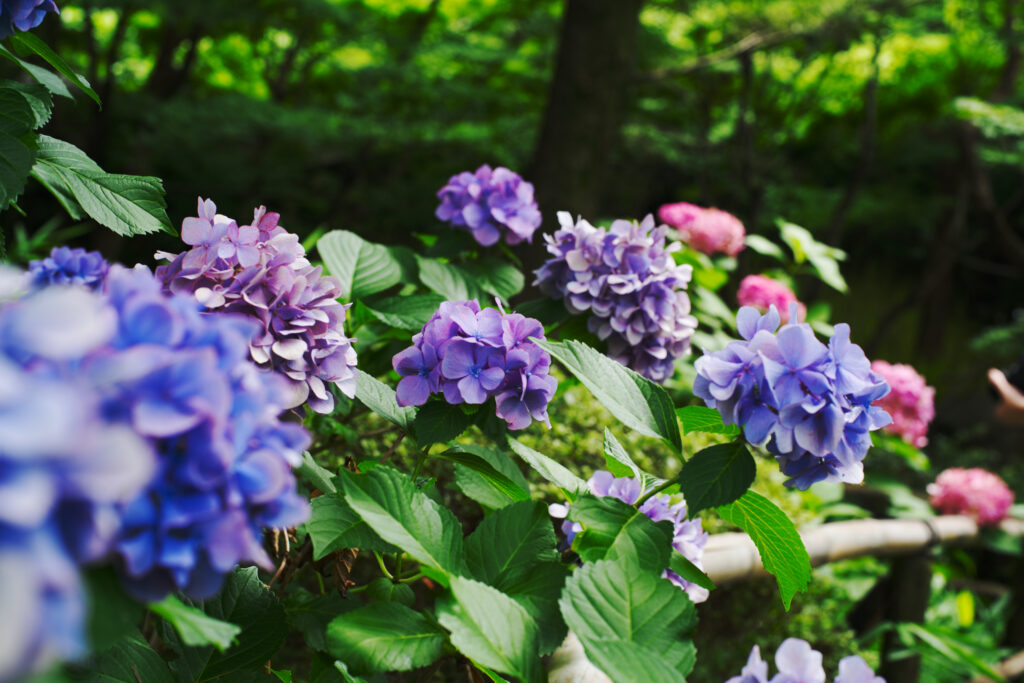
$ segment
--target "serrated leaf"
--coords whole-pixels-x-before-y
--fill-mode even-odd
[[[369,599],[376,602],[397,602],[408,607],[413,607],[415,600],[415,596],[412,589],[408,584],[396,583],[385,577],[378,577],[367,584],[366,594]]]
[[[34,163],[35,155],[29,133],[35,128],[35,115],[31,105],[21,93],[14,88],[5,86],[0,89],[0,212],[20,195]]]
[[[328,271],[341,282],[341,299],[346,300],[358,299],[385,290],[402,281],[402,270],[400,264],[385,246],[368,242],[355,233],[343,230],[334,230],[321,237],[317,243],[317,249]]]
[[[396,425],[403,428],[407,428],[416,416],[416,407],[400,407],[397,403],[395,390],[357,368],[356,373],[356,398],[372,411]]]
[[[4,93],[4,100],[8,96],[13,95],[22,98],[28,105],[32,113],[32,118],[30,125],[32,129],[37,129],[43,126],[50,120],[53,106],[52,95],[44,86],[37,84],[29,84],[6,81],[0,88],[0,93]]]
[[[235,642],[235,638],[241,631],[240,626],[210,617],[197,608],[182,603],[175,595],[171,594],[159,602],[149,603],[149,609],[167,621],[175,630],[183,643],[188,646],[199,646],[212,645],[222,653]]]
[[[505,261],[493,259],[484,259],[480,261],[474,261],[466,264],[463,269],[468,275],[471,282],[475,282],[480,289],[487,294],[498,297],[506,301],[522,291],[526,282],[521,270],[512,264]]]
[[[569,518],[584,527],[573,542],[573,548],[585,562],[593,562],[604,558],[629,557],[643,568],[660,571],[668,565],[672,538],[672,524],[667,521],[655,523],[637,509],[615,498],[586,495],[575,500],[569,507]]]
[[[458,463],[455,468],[456,476],[456,485],[468,497],[491,509],[498,509],[521,499],[516,492],[511,494],[504,487],[489,479],[482,473]],[[507,478],[521,491],[529,493],[530,485],[508,453],[474,444],[456,444],[452,449],[466,453],[470,453],[483,460]]]
[[[557,486],[570,497],[588,488],[585,482],[559,463],[527,446],[520,441],[509,438],[508,443],[510,449],[533,469],[544,478]]]
[[[690,518],[695,517],[699,511],[728,504],[740,497],[752,485],[756,472],[756,464],[744,442],[738,440],[729,443],[716,445],[703,449],[685,462],[677,478],[682,492],[687,503],[687,511]]]
[[[487,483],[491,487],[509,501],[524,501],[529,499],[528,488],[524,488],[491,465],[487,459],[473,452],[473,450],[462,445],[459,445],[435,456],[454,462],[479,474]],[[499,505],[491,507],[502,507]]]
[[[545,561],[532,566],[529,571],[499,578],[495,587],[522,605],[533,618],[539,629],[540,653],[545,656],[555,651],[565,639],[567,628],[559,610],[558,601],[569,572],[566,566],[559,561]]]
[[[418,409],[412,427],[417,442],[422,449],[438,443],[446,443],[457,437],[473,423],[473,417],[464,412],[461,405],[452,405],[442,400],[429,401]]]
[[[539,345],[557,359],[584,384],[599,401],[618,419],[627,426],[643,434],[663,439],[677,451],[681,451],[681,438],[671,399],[663,388],[583,343],[573,340],[563,342],[537,341]]]
[[[439,505],[417,489],[408,476],[388,466],[380,466],[365,474],[355,475],[343,470],[339,487],[352,509],[384,540],[400,548],[423,565],[440,573],[438,580],[444,582],[444,574],[461,574],[464,568],[463,543],[461,525],[449,510]]]
[[[668,663],[663,657],[661,653],[637,643],[614,640],[593,639],[587,643],[591,648],[586,650],[589,660],[617,683],[647,683],[655,681],[659,683],[685,683],[688,659],[681,657],[676,667]],[[689,659],[695,660],[696,653],[691,641],[684,641],[680,649],[686,648]]]
[[[136,634],[119,639],[113,646],[99,653],[95,664],[81,675],[73,675],[73,679],[103,682],[145,681],[147,683],[174,683],[175,679],[165,661],[149,645],[136,630]]]
[[[419,295],[391,297],[365,305],[368,311],[382,322],[392,327],[414,331],[420,331],[445,299],[437,294],[424,294]]]
[[[397,548],[384,540],[369,527],[366,523],[351,507],[341,494],[325,494],[312,499],[312,514],[305,526],[314,548],[314,560],[319,560],[337,550],[345,548],[357,548],[386,553],[396,552]]]
[[[798,592],[806,590],[811,570],[809,555],[792,521],[773,503],[756,492],[749,490],[732,504],[718,508],[719,516],[748,533],[758,550],[765,569],[776,577],[784,606],[788,612],[793,596]]]
[[[515,676],[527,682],[540,681],[539,633],[533,619],[524,607],[497,589],[474,580],[453,576],[451,580],[452,599],[438,606],[439,623],[451,632],[451,642],[468,658],[496,671]]]
[[[9,37],[14,46],[22,53],[31,52],[41,57],[62,75],[88,95],[97,105],[101,105],[101,101],[86,79],[72,70],[65,60],[35,35],[27,32],[18,32]]]
[[[308,451],[303,453],[302,463],[295,471],[302,479],[323,493],[336,493],[336,488],[333,482],[335,475],[315,462],[311,454]]]
[[[670,557],[669,568],[680,577],[688,581],[704,588],[710,591],[716,588],[714,584],[709,577],[692,562],[687,558],[678,552],[673,552]]]
[[[339,616],[327,626],[327,644],[329,653],[345,662],[351,671],[371,673],[389,671],[407,671],[431,664],[440,656],[445,639],[445,632],[423,615],[398,602],[377,602]]]
[[[475,530],[466,538],[465,545],[468,566],[475,577],[489,584],[500,587],[503,583],[515,580],[539,562],[555,561],[559,558],[556,548],[557,543],[546,506],[538,501],[524,500],[500,509],[484,518]]]
[[[59,75],[47,69],[23,60],[4,46],[0,44],[0,55],[7,58],[22,68],[39,84],[46,88],[51,94],[73,99],[72,95]]]
[[[737,425],[725,425],[720,414],[717,410],[703,406],[694,405],[681,407],[675,410],[682,424],[684,434],[699,433],[712,433],[733,436],[740,434],[741,430]]]

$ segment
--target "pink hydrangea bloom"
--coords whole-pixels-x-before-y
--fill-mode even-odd
[[[785,285],[766,276],[760,275],[749,275],[741,281],[737,295],[737,299],[740,306],[752,306],[764,314],[774,305],[778,311],[788,311],[791,303],[796,303],[798,308],[798,319],[803,320],[806,316],[806,308],[804,304],[799,302],[794,292]]]
[[[891,392],[875,403],[888,411],[894,420],[886,429],[918,448],[924,447],[928,442],[926,436],[929,424],[935,416],[934,401],[935,388],[927,385],[925,380],[912,366],[905,364],[891,364],[885,361],[877,360],[872,363],[871,369],[880,374],[890,384]]]
[[[1005,517],[1014,500],[1013,493],[999,476],[980,468],[951,468],[942,472],[927,488],[932,506],[944,514],[964,514],[974,517],[980,525],[995,525]]]
[[[662,205],[658,212],[660,220],[678,229],[681,239],[695,249],[706,254],[721,252],[734,257],[744,248],[745,230],[741,222],[732,214],[715,208],[704,208],[685,202]]]

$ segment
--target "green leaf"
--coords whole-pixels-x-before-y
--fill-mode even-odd
[[[605,427],[603,443],[606,467],[616,477],[635,477],[641,484],[641,488],[646,490],[649,484],[657,479],[639,468],[610,430]]]
[[[500,509],[484,518],[473,533],[466,538],[465,545],[468,567],[475,577],[489,584],[500,587],[504,582],[511,582],[526,574],[538,563],[558,560],[557,544],[547,506],[540,502],[524,500]]]
[[[73,99],[72,95],[59,75],[47,69],[23,60],[0,43],[0,55],[7,58],[22,68],[39,84],[46,88],[51,94]]]
[[[445,632],[423,615],[398,602],[377,602],[339,616],[328,625],[327,642],[329,654],[343,660],[353,672],[407,671],[431,664],[440,656],[445,639]]]
[[[311,454],[308,451],[303,453],[302,464],[295,470],[302,479],[323,493],[336,493],[336,488],[333,482],[335,475],[315,462]]]
[[[488,459],[473,452],[473,448],[459,445],[435,456],[454,462],[479,474],[491,488],[506,498],[508,502],[517,501],[524,501],[529,499],[528,488],[524,488],[491,465]],[[491,507],[502,507],[502,505],[496,505]]]
[[[536,451],[517,440],[509,438],[508,444],[512,451],[544,478],[557,486],[569,497],[586,490],[587,486],[585,482],[563,466],[550,458]]]
[[[456,485],[468,497],[491,509],[501,508],[523,498],[516,492],[509,492],[504,485],[494,481],[475,469],[461,464],[455,464]],[[472,454],[481,459],[507,478],[519,490],[527,493],[530,489],[530,485],[508,453],[474,444],[456,444],[451,450]]]
[[[779,260],[784,260],[785,256],[783,250],[778,245],[762,236],[754,234],[746,234],[744,241],[746,246],[757,253],[775,258]]]
[[[876,431],[871,433],[872,446],[901,457],[911,468],[917,471],[926,471],[930,469],[930,462],[927,455],[904,440],[899,436],[881,431]]]
[[[479,261],[473,261],[466,264],[463,269],[468,275],[471,282],[475,282],[484,293],[496,296],[506,301],[523,290],[525,283],[525,279],[521,270],[512,264],[505,261],[494,259],[484,259]]]
[[[581,524],[584,530],[575,537],[573,548],[585,562],[593,562],[604,558],[629,557],[644,569],[661,570],[668,566],[672,537],[672,524],[667,521],[655,523],[637,509],[615,498],[586,495],[575,500],[569,507],[569,518]]]
[[[744,495],[731,504],[718,508],[719,516],[748,533],[758,550],[765,569],[776,577],[784,606],[788,612],[793,595],[806,589],[811,573],[810,558],[798,533],[792,522],[781,510],[770,501],[756,492],[748,490]]]
[[[515,676],[527,682],[541,681],[538,628],[527,610],[513,599],[491,586],[469,579],[453,576],[450,581],[453,599],[439,605],[438,616],[440,623],[451,632],[451,641],[462,653],[475,662],[499,672]]]
[[[162,183],[158,178],[106,173],[78,148],[71,144],[40,134],[36,161],[31,173],[64,203],[70,196],[94,220],[123,236],[146,234],[163,230],[173,232],[166,210]]]
[[[395,390],[357,368],[356,385],[356,398],[372,411],[396,425],[403,428],[407,428],[416,416],[416,408],[410,406],[400,407],[397,403]]]
[[[708,576],[687,558],[678,552],[673,552],[670,557],[669,564],[669,568],[683,579],[702,587],[710,591],[716,588],[714,584]]]
[[[314,560],[319,560],[337,550],[345,548],[357,548],[386,553],[396,552],[397,548],[380,538],[350,506],[341,494],[325,494],[312,499],[312,514],[305,526],[314,547]]]
[[[717,410],[703,406],[694,405],[681,407],[675,410],[682,424],[684,434],[689,434],[697,432],[706,433],[725,434],[731,436],[740,435],[741,429],[736,425],[724,425],[720,414]]]
[[[559,561],[542,561],[532,566],[530,570],[524,573],[516,572],[500,576],[494,586],[523,606],[533,618],[539,630],[540,652],[544,656],[555,651],[565,639],[567,628],[560,612],[558,603],[569,569]]]
[[[779,218],[776,222],[782,239],[793,251],[795,262],[800,263],[807,261],[823,282],[838,291],[845,293],[848,287],[840,272],[838,262],[846,259],[846,254],[843,250],[829,246],[815,240],[812,234],[804,228]]]
[[[541,341],[536,342],[559,361],[582,382],[611,413],[625,425],[645,435],[662,438],[675,448],[677,452],[681,450],[681,439],[671,400],[663,388],[581,342],[570,340],[563,342]]]
[[[464,567],[462,530],[459,522],[450,511],[439,505],[417,489],[408,476],[388,466],[378,466],[368,473],[357,475],[342,471],[344,481],[341,489],[353,510],[382,538],[403,550],[427,568],[440,572],[439,581],[445,582],[444,574],[460,574]]]
[[[473,423],[473,417],[465,413],[461,405],[452,405],[439,399],[428,402],[419,408],[412,426],[416,440],[420,447],[424,448],[437,443],[446,443],[457,437]]]
[[[89,606],[87,624],[89,645],[94,652],[101,652],[113,646],[126,637],[138,634],[140,625],[145,614],[145,607],[127,595],[117,574],[112,567],[106,566],[86,570],[82,576],[87,590]]]
[[[41,57],[62,75],[88,95],[97,105],[101,105],[99,97],[84,78],[72,70],[65,60],[31,32],[18,32],[9,37],[13,45],[22,53],[31,52]]]
[[[172,625],[183,643],[188,646],[196,646],[213,645],[217,650],[224,652],[235,642],[235,638],[242,631],[239,626],[210,617],[197,608],[182,603],[175,595],[171,594],[159,602],[149,603],[149,609],[164,619]]]
[[[175,683],[175,679],[165,661],[149,645],[136,630],[135,634],[118,640],[113,646],[99,653],[95,664],[81,675],[76,672],[72,675],[73,679],[100,682],[130,682],[143,681],[147,683]]]
[[[443,262],[437,259],[418,257],[417,261],[420,281],[432,291],[450,301],[454,301],[480,298],[481,290],[472,280],[467,273],[453,264]]]
[[[715,445],[701,450],[686,462],[677,476],[681,490],[687,503],[688,516],[693,519],[700,510],[729,504],[739,498],[752,485],[756,472],[756,464],[744,442],[739,440],[728,443]]]
[[[53,106],[51,94],[42,86],[35,84],[25,84],[8,81],[0,81],[0,130],[17,135],[40,128],[49,121]]]
[[[222,653],[216,652],[213,647],[183,647],[173,631],[164,630],[165,639],[179,647],[180,655],[170,666],[180,678],[196,682],[222,679],[230,675],[237,678],[238,672],[262,668],[283,643],[288,631],[284,610],[274,594],[260,581],[256,567],[236,570],[228,576],[224,586],[216,597],[197,604],[210,617],[242,626],[235,646]]]
[[[412,589],[409,585],[401,583],[396,583],[385,577],[379,577],[368,583],[366,591],[367,597],[376,602],[397,602],[408,607],[413,607],[415,600],[415,596]]]
[[[358,299],[385,290],[402,281],[402,270],[399,262],[385,246],[368,242],[355,233],[343,230],[334,230],[324,235],[317,243],[317,249],[328,271],[341,282],[341,299],[348,300]]]
[[[437,294],[423,294],[419,295],[392,297],[364,305],[377,319],[392,327],[419,332],[445,299]]]
[[[34,129],[36,117],[30,102],[17,89],[5,85],[0,90],[0,212],[4,209],[20,195],[31,171],[35,156],[30,133]]]
[[[363,602],[344,598],[334,591],[323,594],[316,594],[298,587],[293,582],[289,587],[289,593],[285,599],[285,608],[290,623],[302,634],[305,644],[317,651],[326,651],[326,629],[329,622],[341,614],[362,606]]]

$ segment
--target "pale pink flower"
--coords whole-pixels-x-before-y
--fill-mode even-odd
[[[980,468],[951,468],[942,472],[933,483],[927,487],[931,505],[944,514],[963,514],[975,518],[979,525],[995,525],[1005,518],[1014,500],[1013,493],[999,476]]]
[[[732,214],[715,208],[704,208],[685,202],[662,205],[658,212],[660,220],[674,227],[679,231],[680,239],[696,250],[708,254],[722,252],[730,256],[735,256],[744,248],[745,230],[741,222]]]
[[[935,389],[927,385],[925,380],[912,366],[905,364],[891,364],[885,361],[877,360],[872,363],[871,369],[880,374],[889,384],[892,391],[874,403],[888,411],[894,420],[885,430],[897,435],[915,447],[921,448],[928,444],[926,436],[929,424],[935,416],[934,401]]]
[[[766,276],[760,275],[749,275],[741,281],[737,295],[737,299],[740,306],[752,306],[764,314],[774,305],[779,312],[788,312],[791,304],[796,302],[798,309],[798,319],[803,320],[806,316],[806,308],[804,304],[799,302],[794,292],[785,285]]]

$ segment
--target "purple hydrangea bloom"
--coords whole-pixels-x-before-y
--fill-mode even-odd
[[[676,359],[688,352],[690,339],[696,327],[696,318],[690,314],[690,302],[685,289],[692,276],[692,266],[675,264],[670,253],[681,248],[678,242],[666,244],[667,226],[655,226],[653,217],[649,215],[640,223],[621,220],[614,221],[608,230],[597,228],[581,218],[576,224],[568,213],[560,212],[557,216],[562,227],[553,236],[545,235],[552,258],[536,271],[536,284],[549,296],[561,299],[571,313],[589,313],[588,328],[607,343],[608,355],[652,380],[664,382],[673,374]]]
[[[45,259],[31,261],[29,265],[29,274],[30,284],[35,287],[41,287],[52,284],[65,285],[81,285],[93,290],[100,289],[110,266],[99,252],[89,252],[81,248],[55,247]]]
[[[700,519],[687,520],[687,506],[683,499],[673,504],[669,495],[659,494],[648,499],[638,509],[654,522],[669,520],[673,523],[673,548],[700,569],[703,569],[702,557],[709,534],[703,530]],[[639,481],[630,477],[617,478],[609,472],[598,469],[587,482],[591,494],[601,497],[613,497],[632,506],[645,493]],[[663,576],[685,591],[694,603],[704,602],[709,596],[708,590],[681,577],[670,569],[665,569]],[[583,527],[578,523],[567,520],[561,525],[569,546]],[[568,505],[551,505],[550,512],[555,518],[565,518],[568,514]]]
[[[808,642],[795,638],[788,638],[781,644],[776,652],[775,661],[778,672],[774,677],[768,679],[768,664],[761,659],[759,648],[756,644],[752,649],[746,664],[739,675],[728,679],[725,683],[825,683],[826,675],[823,666],[823,657],[821,653],[813,649]],[[884,678],[876,676],[860,656],[847,656],[840,661],[834,683],[886,683]]]
[[[16,31],[27,31],[40,25],[48,12],[59,13],[59,9],[54,0],[0,0],[0,40],[6,39]]]
[[[286,378],[292,391],[287,407],[293,408],[306,403],[317,413],[330,413],[334,407],[334,397],[327,385],[334,384],[347,396],[355,397],[356,353],[343,328],[348,306],[336,301],[342,291],[338,279],[322,275],[322,268],[312,266],[296,236],[278,225],[279,215],[257,208],[251,225],[239,225],[236,221],[217,213],[213,201],[199,199],[198,216],[184,219],[181,239],[192,248],[180,254],[157,253],[157,257],[171,260],[170,264],[158,267],[155,272],[170,292],[191,294],[209,310],[243,314],[260,323],[248,345],[251,358],[262,367],[272,369]]]
[[[504,167],[493,168],[484,164],[473,173],[463,172],[452,176],[447,183],[438,193],[441,202],[434,214],[441,220],[449,223],[454,227],[467,230],[481,246],[492,246],[504,235],[505,243],[512,245],[525,241],[532,241],[533,234],[541,222],[541,215],[534,198],[534,189],[532,184],[523,180],[518,174]]]
[[[889,391],[886,381],[872,369],[861,347],[851,343],[849,325],[839,323],[827,347],[818,341],[807,323],[796,323],[796,305],[790,310],[790,323],[778,328],[781,318],[773,306],[763,317],[751,306],[740,309],[736,323],[742,339],[730,342],[723,350],[706,354],[695,363],[697,373],[693,393],[721,413],[723,422],[742,426],[747,440],[774,453],[783,472],[791,478],[787,483],[803,490],[820,480],[860,483],[863,479],[863,460],[871,444],[870,433],[892,421],[884,409],[871,404]]]
[[[443,303],[418,334],[412,337],[413,345],[393,356],[393,368],[402,377],[397,388],[397,401],[400,406],[422,405],[433,395],[440,393],[449,404],[482,404],[494,396],[497,414],[514,430],[524,429],[535,419],[548,424],[547,406],[557,387],[557,380],[549,375],[551,356],[530,339],[544,339],[543,327],[537,320],[491,308],[481,309],[476,300]]]

